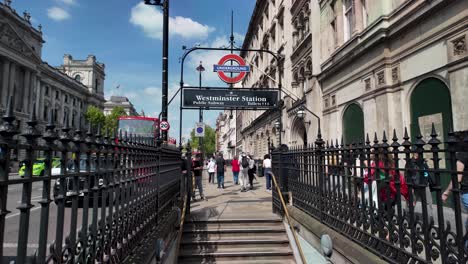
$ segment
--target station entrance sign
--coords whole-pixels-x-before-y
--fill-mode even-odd
[[[238,89],[216,88],[203,89],[192,87],[188,87],[183,89],[183,107],[191,109],[205,108],[216,109],[223,109],[227,108],[234,109],[268,109],[276,107],[278,103],[279,90],[263,89]]]

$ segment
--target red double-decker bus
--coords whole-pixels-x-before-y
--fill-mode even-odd
[[[158,139],[159,133],[159,119],[157,118],[138,116],[123,116],[119,118],[119,125],[118,123],[119,132],[122,131],[123,136],[126,131],[128,135],[137,135],[135,136],[148,139],[150,138],[154,140]]]

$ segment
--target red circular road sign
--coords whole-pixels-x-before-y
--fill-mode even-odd
[[[223,70],[218,70],[217,72],[220,79],[227,83],[232,84],[236,83],[240,81],[245,77],[246,73],[245,71],[239,72],[238,76],[232,77],[228,77]],[[218,67],[223,65],[227,62],[230,61],[234,61],[240,66],[246,66],[246,64],[243,58],[236,54],[230,54],[223,56],[218,63]]]
[[[165,121],[161,121],[160,125],[160,129],[163,131],[165,131],[169,130],[170,126],[169,122]]]

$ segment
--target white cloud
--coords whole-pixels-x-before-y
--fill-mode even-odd
[[[47,12],[48,17],[56,21],[62,21],[70,18],[71,17],[69,13],[65,10],[59,7],[52,7],[48,9]]]
[[[154,96],[160,96],[161,94],[161,89],[156,87],[148,87],[144,89],[144,93],[147,95]]]
[[[133,7],[131,11],[130,23],[131,23],[141,28],[148,37],[156,39],[162,39],[162,33],[163,27],[162,23],[163,19],[163,15],[161,11],[155,7],[146,5],[141,2]],[[204,25],[189,18],[178,16],[174,17],[170,17],[169,22],[170,34],[179,36],[187,39],[198,38],[205,38],[216,29],[207,25]]]
[[[76,0],[56,0],[59,2],[63,3],[67,5],[74,5],[78,4],[76,2]]]

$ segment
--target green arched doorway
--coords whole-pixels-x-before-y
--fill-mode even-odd
[[[346,109],[343,115],[343,132],[344,140],[345,144],[358,143],[364,143],[364,137],[365,133],[364,128],[364,116],[362,108],[356,103],[351,103]]]
[[[430,131],[433,122],[438,134],[445,140],[448,132],[453,130],[452,112],[450,91],[444,82],[436,78],[427,78],[418,84],[412,93],[410,98],[411,116],[411,136],[413,140],[420,134],[426,139]]]
[[[433,122],[441,142],[445,142],[447,138],[448,132],[453,131],[453,124],[451,104],[451,96],[448,87],[440,80],[436,78],[427,78],[419,83],[413,91],[410,96],[411,122],[410,126],[411,138],[414,141],[418,135],[422,135],[424,141],[429,142]],[[450,182],[451,176],[448,174],[443,173],[441,176],[441,185],[444,190]],[[449,168],[449,165],[443,152],[439,154],[440,161],[439,166],[442,168]],[[432,157],[430,154],[424,154],[425,158],[428,163],[429,167],[433,168]],[[435,203],[435,193],[433,193],[433,203]],[[430,148],[430,146],[426,144],[425,148]]]

